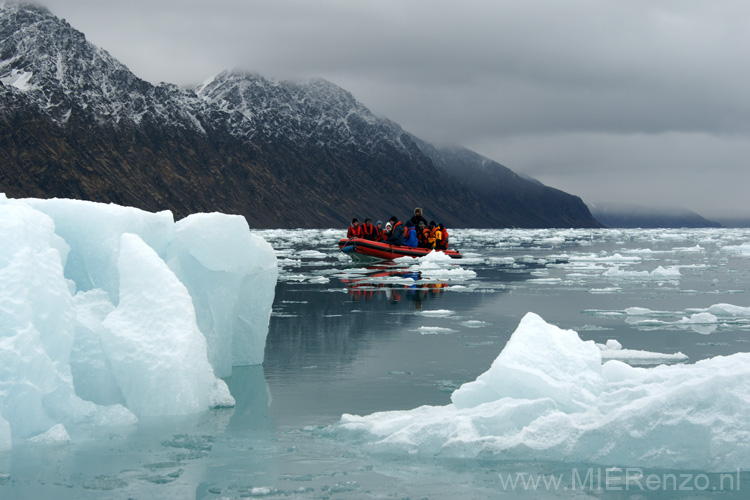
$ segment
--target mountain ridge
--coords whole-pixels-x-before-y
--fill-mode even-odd
[[[579,198],[505,172],[509,169],[467,150],[441,151],[409,134],[391,121],[376,116],[349,92],[320,78],[304,82],[275,82],[255,74],[237,70],[223,71],[191,90],[167,83],[153,85],[139,78],[108,53],[87,41],[84,35],[42,7],[6,4],[0,13],[0,189],[12,197],[69,197],[130,205],[149,210],[171,209],[178,218],[197,211],[217,211],[242,214],[255,227],[326,227],[347,224],[352,216],[382,218],[392,215],[410,216],[414,206],[423,206],[428,217],[455,227],[600,227]],[[486,183],[465,182],[485,174],[495,188],[486,190]],[[517,193],[500,185],[510,178]],[[457,161],[462,154],[472,160]]]
[[[596,218],[606,226],[614,228],[709,228],[722,227],[721,223],[707,219],[691,210],[673,207],[648,207],[635,204],[613,203],[592,203],[589,208]]]

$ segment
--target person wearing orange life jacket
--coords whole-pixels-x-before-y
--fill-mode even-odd
[[[385,232],[382,221],[378,220],[375,227],[377,235],[376,240],[377,241],[385,241],[386,237]]]
[[[362,238],[362,229],[357,218],[356,217],[352,219],[352,223],[349,228],[347,234],[347,238],[351,239],[352,238]]]
[[[385,242],[392,245],[403,245],[405,235],[403,225],[401,221],[394,216],[390,217],[391,230]]]
[[[419,239],[419,246],[423,248],[431,248],[428,241],[429,237],[429,229],[424,222],[419,222],[419,231],[418,235]]]
[[[368,217],[361,226],[361,237],[367,240],[376,241],[378,234],[376,228],[372,223],[372,220]]]

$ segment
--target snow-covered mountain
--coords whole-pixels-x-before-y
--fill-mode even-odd
[[[312,142],[333,150],[356,148],[367,154],[380,154],[386,144],[407,155],[418,154],[412,141],[402,131],[394,129],[389,123],[377,117],[347,91],[323,79],[318,78],[304,83],[270,81],[260,76],[238,71],[226,71],[205,82],[196,89],[197,95],[206,103],[230,115],[230,132],[237,137],[251,140],[258,134],[270,139],[301,143]]]
[[[411,136],[396,124],[375,115],[347,91],[319,78],[303,83],[273,81],[242,71],[227,71],[215,76],[193,90],[169,84],[152,85],[136,76],[104,50],[88,42],[84,35],[42,7],[8,2],[0,11],[0,180],[0,189],[10,196],[67,197],[116,202],[152,210],[171,208],[178,217],[202,210],[244,214],[252,225],[268,227],[316,227],[346,224],[352,216],[380,218],[410,215],[413,206],[424,206],[428,216],[454,226],[588,226],[598,225],[579,198],[558,192],[552,210],[545,208],[550,191],[532,180],[513,180],[524,193],[523,197],[501,187],[506,169],[491,161],[477,171],[482,161],[458,162],[458,156],[479,156],[466,150],[437,158],[434,147]],[[464,182],[477,177],[486,179],[499,189],[487,189],[487,183]],[[560,204],[564,205],[566,217],[559,217]]]
[[[43,7],[11,3],[5,6],[0,21],[0,81],[12,91],[21,92],[48,117],[59,124],[65,124],[75,114],[105,126],[125,120],[138,124],[148,114],[162,118],[177,126],[186,125],[199,128],[200,124],[196,118],[196,110],[200,108],[200,102],[195,96],[172,85],[163,84],[156,87],[137,77],[126,67],[104,50],[88,42],[83,34],[72,28],[68,23],[53,16]]]

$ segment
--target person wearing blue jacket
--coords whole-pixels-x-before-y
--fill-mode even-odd
[[[416,248],[419,244],[417,233],[417,229],[411,221],[407,221],[406,226],[405,235],[403,245],[411,247]]]

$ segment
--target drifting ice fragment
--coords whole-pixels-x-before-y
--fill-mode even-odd
[[[529,312],[521,321],[516,333],[511,337],[503,350],[487,372],[481,375],[473,382],[467,383],[452,394],[451,399],[457,408],[469,408],[504,397],[531,399],[539,397],[551,397],[559,407],[568,410],[580,410],[590,406],[602,389],[600,352],[593,341],[581,342],[576,332],[569,330],[563,330],[548,324],[538,315]]]
[[[70,437],[63,424],[56,424],[47,431],[29,439],[29,442],[41,444],[64,444],[70,442]]]
[[[348,438],[364,439],[369,448],[379,452],[420,454],[430,456],[485,458],[495,456],[503,460],[544,460],[726,472],[750,468],[750,354],[743,353],[703,360],[691,365],[663,365],[651,368],[637,368],[615,360],[601,364],[599,350],[592,342],[583,342],[574,332],[558,329],[530,312],[521,322],[504,349],[487,372],[455,391],[452,397],[454,404],[441,407],[425,406],[408,411],[381,412],[366,416],[344,415],[331,432]]]
[[[618,360],[633,365],[653,365],[665,363],[685,362],[689,357],[680,352],[672,354],[654,352],[639,350],[623,349],[621,344],[617,341],[613,339],[609,339],[604,345],[598,343],[597,346],[601,352],[602,360]]]

